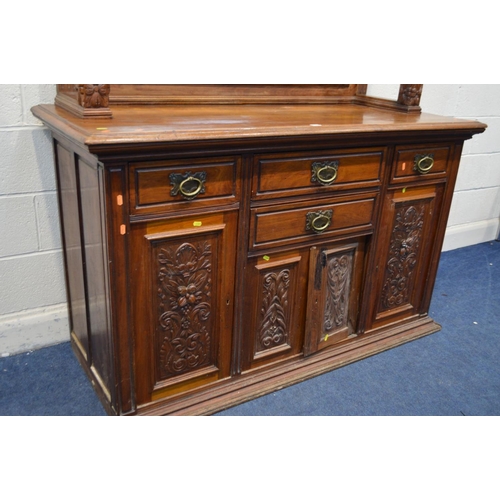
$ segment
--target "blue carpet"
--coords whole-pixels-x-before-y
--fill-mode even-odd
[[[24,354],[0,359],[0,415],[5,416],[82,416],[107,415],[104,410],[83,370],[77,360],[69,343],[59,345]]]
[[[221,412],[219,416],[404,416],[475,416],[500,415],[500,278],[500,242],[490,242],[442,254],[430,315],[444,327],[442,331],[291,387]],[[76,360],[68,343],[0,360],[0,415],[106,415],[90,384]]]

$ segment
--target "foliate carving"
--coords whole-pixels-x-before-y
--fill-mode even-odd
[[[105,108],[109,106],[110,84],[78,84],[78,101],[79,105],[85,108]]]
[[[328,334],[348,326],[348,309],[351,286],[351,279],[353,263],[353,253],[335,256],[328,261],[327,272],[327,286],[325,306],[323,331]]]
[[[425,205],[419,206],[404,206],[396,209],[394,227],[389,249],[389,259],[387,264],[381,301],[381,311],[388,310],[409,303],[411,290],[415,278],[414,274],[418,261],[424,223]]]
[[[399,92],[398,102],[406,106],[419,106],[422,94],[423,84],[402,84],[400,88],[400,94]]]
[[[263,280],[263,297],[261,311],[261,319],[257,339],[257,352],[264,351],[288,343],[289,331],[287,323],[289,303],[288,296],[290,285],[290,271],[286,269],[278,273],[268,273]]]
[[[211,246],[207,241],[196,244],[184,243],[179,246],[161,248],[157,254],[158,272],[159,320],[159,374],[162,379],[181,374],[211,364],[211,360],[212,286],[212,253]]]

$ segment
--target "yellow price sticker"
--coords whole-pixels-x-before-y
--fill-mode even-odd
[[[264,260],[267,262],[271,260],[271,257],[270,257],[266,255],[263,257],[263,261]]]
[[[193,226],[196,227],[200,227],[202,226],[202,222],[200,221],[195,221],[194,223],[193,221]]]

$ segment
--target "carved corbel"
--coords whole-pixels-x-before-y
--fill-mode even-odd
[[[57,94],[55,104],[76,115],[83,118],[112,118],[112,113],[109,107],[109,98],[111,90],[111,84],[57,84]]]
[[[86,109],[93,109],[108,108],[109,104],[110,84],[78,84],[78,101],[79,105]]]
[[[420,110],[420,101],[422,94],[423,84],[401,84],[398,99],[398,104],[408,107],[409,110]]]

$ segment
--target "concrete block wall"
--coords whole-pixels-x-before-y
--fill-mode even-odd
[[[14,354],[65,341],[69,339],[63,263],[58,215],[56,190],[50,134],[30,112],[31,107],[42,102],[53,102],[55,95],[55,85],[34,85],[9,84],[0,86],[0,355]]]
[[[32,106],[41,103],[53,103],[55,95],[55,85],[49,84],[31,85],[9,84],[0,86],[0,356],[16,354],[69,340],[64,273],[51,142],[49,133],[29,111]],[[445,250],[496,239],[500,223],[500,85],[425,85],[422,106],[424,112],[479,119],[489,125],[489,130],[466,144],[455,199],[450,217]],[[397,98],[399,85],[369,85],[369,95]]]
[[[465,143],[460,170],[449,220],[444,250],[449,250],[496,239],[500,232],[500,85],[430,85],[429,96],[423,102],[432,112],[442,113],[441,109],[450,115],[467,118],[475,118],[489,125],[486,132]]]

